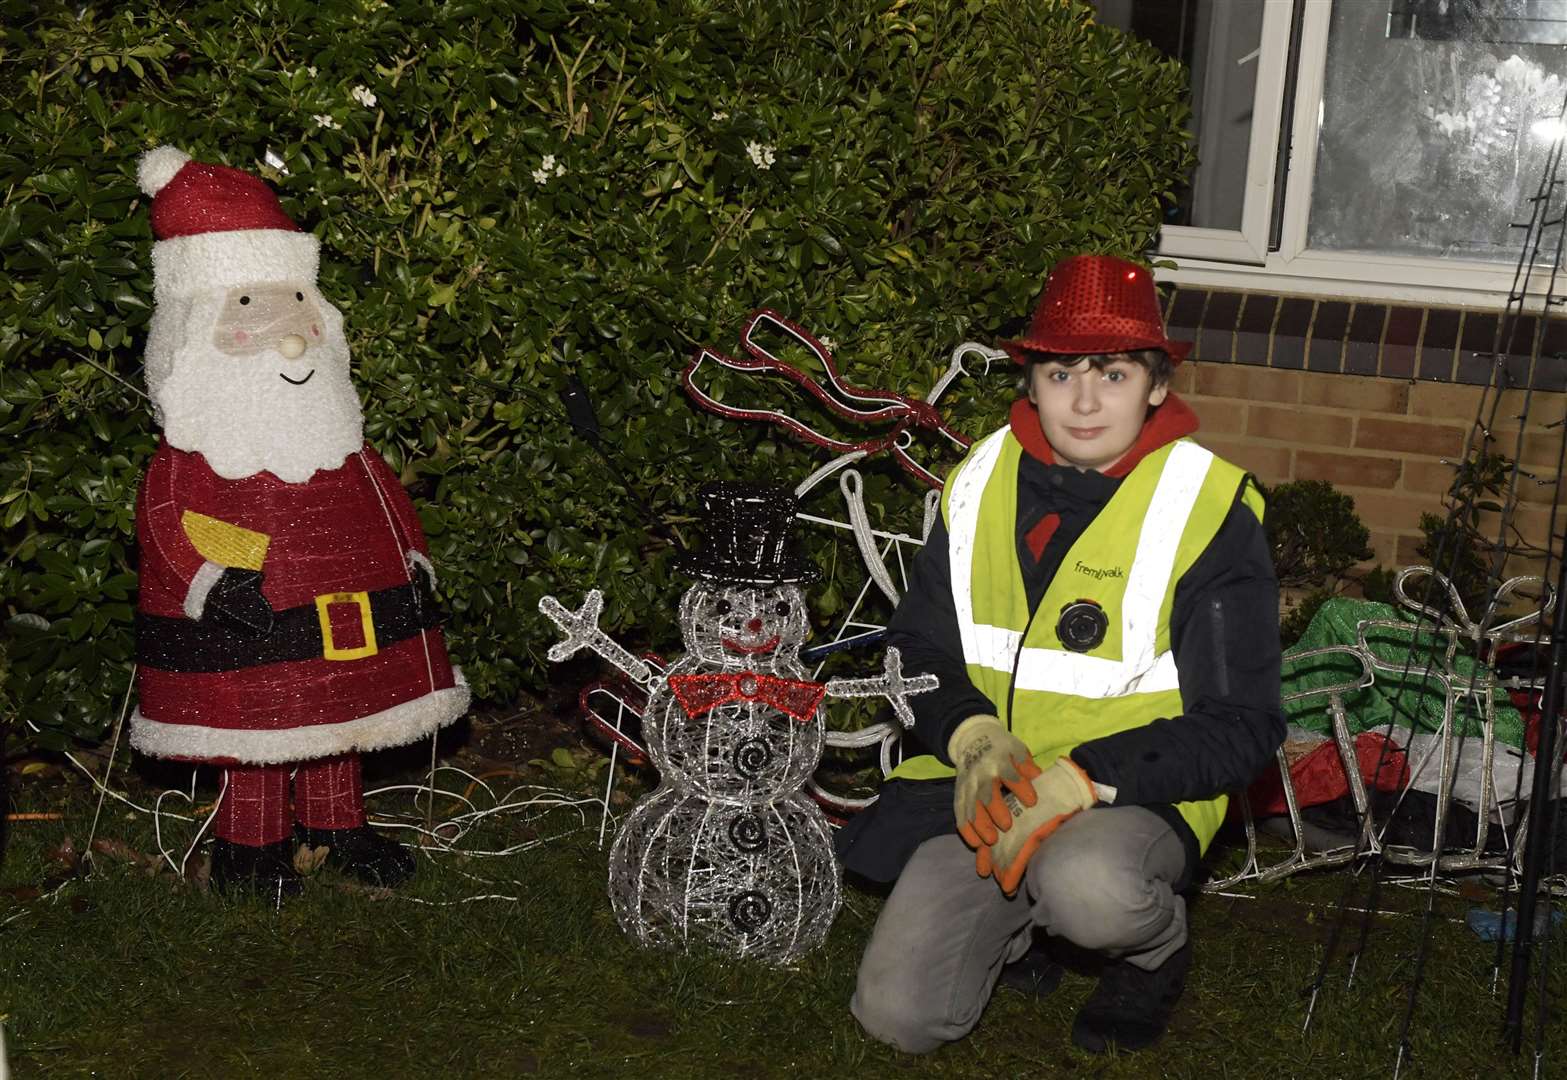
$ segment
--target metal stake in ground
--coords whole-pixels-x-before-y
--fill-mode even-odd
[[[1552,626],[1550,660],[1542,708],[1523,867],[1516,918],[1516,933],[1510,973],[1504,1031],[1515,1054],[1521,1053],[1522,1019],[1533,946],[1535,912],[1541,871],[1553,840],[1555,816],[1550,782],[1556,777],[1557,741],[1562,697],[1562,665],[1567,646],[1567,598],[1567,558],[1563,558],[1558,579],[1558,600]]]

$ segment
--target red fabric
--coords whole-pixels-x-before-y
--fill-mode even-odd
[[[298,232],[299,228],[284,212],[276,195],[264,181],[244,171],[226,166],[192,161],[186,163],[153,198],[150,219],[155,236],[160,240],[205,233],[237,230],[264,229]]]
[[[406,550],[410,547],[428,557],[429,546],[413,504],[407,496],[400,479],[383,458],[372,450],[362,456],[368,466],[371,480],[382,493],[391,509]]]
[[[777,709],[804,723],[812,719],[825,693],[825,684],[783,678],[752,672],[734,672],[671,676],[669,681],[672,692],[690,718],[697,719],[716,707],[736,700],[757,701]]]
[[[1060,524],[1060,514],[1051,513],[1046,515],[1025,534],[1025,541],[1031,553],[1036,561],[1040,559],[1046,546]]]
[[[261,846],[282,841],[290,835],[292,823],[289,802],[289,767],[282,765],[263,766],[232,766],[226,769],[226,783],[213,825],[214,836],[245,846]]]
[[[301,825],[316,829],[341,829],[356,828],[365,824],[361,760],[359,754],[347,754],[299,764],[294,778],[295,816]]]
[[[183,602],[192,580],[205,561],[186,536],[181,521],[183,510],[189,504],[179,493],[189,475],[200,481],[211,474],[200,458],[163,448],[156,455],[143,480],[137,499],[137,537],[140,548],[140,587],[144,598],[150,590],[178,598],[171,613],[183,614]],[[199,468],[191,468],[191,462],[199,463]]]
[[[1538,756],[1539,741],[1541,736],[1541,724],[1543,716],[1543,692],[1538,690],[1523,689],[1509,691],[1510,700],[1524,718],[1525,724],[1525,746],[1531,756]],[[1563,759],[1567,761],[1567,738],[1563,738],[1563,732],[1558,730],[1557,745]],[[1563,715],[1567,715],[1567,706],[1562,711]]]
[[[1137,440],[1126,454],[1103,472],[1108,477],[1124,477],[1148,454],[1171,442],[1195,432],[1200,425],[1196,414],[1171,390],[1162,403],[1149,411]],[[1011,431],[1028,454],[1047,465],[1057,464],[1053,451],[1041,428],[1037,407],[1025,397],[1014,402],[1009,417]]]
[[[263,566],[262,593],[276,610],[312,604],[319,593],[376,590],[409,582],[405,546],[428,550],[411,503],[400,484],[374,484],[377,456],[368,445],[338,469],[320,471],[304,484],[289,484],[266,472],[235,481],[218,477],[199,455],[163,446],[156,453],[142,488],[137,521],[142,560],[139,608],[149,614],[181,618],[190,580],[203,561],[184,533],[180,516],[188,509],[271,537]],[[345,662],[315,658],[214,673],[176,673],[143,663],[137,673],[141,712],[153,721],[237,730],[282,730],[348,721],[375,714],[454,685],[455,680],[440,630],[431,630],[383,648],[375,655]],[[357,608],[344,609],[356,616],[347,647],[359,639]],[[328,611],[336,629],[345,611]]]
[[[1302,808],[1332,801],[1349,793],[1349,783],[1335,742],[1328,740],[1295,761],[1289,769],[1298,804]],[[1407,752],[1381,734],[1374,732],[1361,732],[1354,740],[1358,769],[1368,786],[1386,792],[1397,792],[1408,782]],[[1255,816],[1273,816],[1288,813],[1281,776],[1275,763],[1248,788],[1247,797]]]
[[[1154,348],[1167,352],[1173,364],[1179,364],[1191,350],[1191,344],[1167,339],[1151,272],[1138,265],[1112,256],[1087,254],[1069,257],[1058,262],[1050,273],[1025,338],[999,343],[1020,365],[1033,353],[1088,355]]]

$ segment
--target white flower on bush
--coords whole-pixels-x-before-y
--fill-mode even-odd
[[[563,165],[559,164],[553,154],[548,154],[542,159],[540,168],[533,170],[531,174],[533,180],[540,185],[546,184],[550,178],[564,176],[567,170]]]
[[[329,114],[315,114],[313,118],[319,128],[334,130],[340,130],[342,125]]]
[[[318,70],[313,64],[305,69],[310,78],[316,78],[318,74]]]
[[[730,114],[726,111],[718,110],[711,113],[711,120],[714,122],[720,122],[728,119]]]
[[[823,347],[830,353],[836,353],[838,349],[838,343],[830,337],[824,335],[817,338]]]
[[[365,86],[361,85],[356,85],[351,92],[351,97],[366,108],[374,108],[377,103],[377,96]]]
[[[746,143],[746,152],[755,166],[762,170],[768,170],[774,163],[776,159],[775,155],[776,147],[760,143],[756,141]]]

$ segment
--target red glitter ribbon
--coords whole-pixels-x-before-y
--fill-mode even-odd
[[[814,335],[770,309],[761,309],[751,314],[740,336],[746,357],[735,358],[705,346],[698,349],[681,377],[688,394],[705,410],[730,419],[757,420],[774,423],[819,446],[841,453],[864,451],[869,454],[888,450],[901,467],[932,488],[941,489],[942,481],[907,454],[909,428],[919,428],[939,432],[966,450],[974,440],[946,424],[933,404],[893,392],[866,390],[850,385],[839,376],[831,353]],[[891,422],[892,427],[883,434],[856,442],[833,438],[780,411],[772,409],[748,409],[726,405],[707,394],[695,382],[695,373],[706,359],[733,370],[776,373],[794,382],[840,417],[858,423]],[[790,336],[812,352],[823,365],[831,393],[806,372],[777,358],[753,339],[758,327],[765,324]]]
[[[826,690],[825,684],[784,678],[752,672],[673,675],[668,680],[672,691],[688,717],[698,719],[713,709],[734,701],[758,702],[775,708],[803,723],[813,718]]]

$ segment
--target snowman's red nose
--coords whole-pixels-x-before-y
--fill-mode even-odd
[[[763,622],[761,618],[757,617],[751,619],[746,625],[747,631],[752,634],[759,633],[763,626]]]

